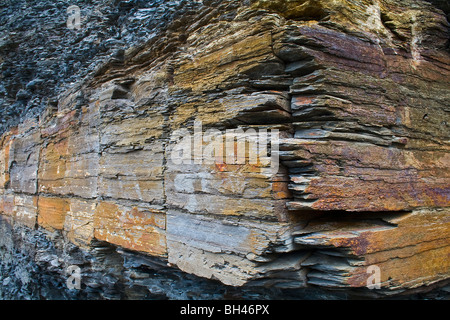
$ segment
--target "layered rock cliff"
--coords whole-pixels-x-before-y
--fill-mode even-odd
[[[2,296],[45,298],[59,297],[98,298],[168,298],[281,297],[325,296],[331,294],[383,296],[427,291],[447,285],[450,272],[449,214],[450,210],[449,93],[450,62],[448,13],[443,3],[417,0],[305,1],[221,1],[193,2],[194,10],[184,2],[154,2],[164,10],[145,9],[145,3],[119,2],[127,21],[148,21],[151,11],[167,17],[162,24],[149,24],[153,34],[134,32],[105,63],[95,52],[80,59],[80,67],[92,59],[94,67],[67,71],[70,79],[41,82],[44,90],[32,93],[48,104],[28,113],[29,101],[21,103],[25,116],[8,119],[0,143],[0,179]],[[261,161],[251,162],[248,150],[243,162],[205,161],[194,151],[211,147],[212,141],[204,138],[207,131],[222,132],[233,129],[249,133],[279,132],[279,143],[266,148],[278,165]],[[68,266],[81,268],[81,289],[69,290],[65,286]],[[4,75],[1,80],[17,92],[29,79]],[[12,65],[15,46],[2,46],[2,64]],[[188,142],[191,158],[181,162],[172,156]],[[82,29],[64,31],[82,41],[87,41]],[[239,139],[223,150],[223,155],[238,150]],[[105,45],[94,31],[94,44]],[[66,89],[55,99],[50,91]],[[98,24],[99,35],[106,28]]]

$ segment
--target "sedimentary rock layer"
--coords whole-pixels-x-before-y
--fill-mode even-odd
[[[128,48],[120,59],[114,59],[60,97],[57,106],[50,105],[40,117],[30,119],[2,135],[0,154],[0,212],[29,228],[62,235],[66,240],[87,251],[99,241],[160,259],[186,272],[234,286],[258,286],[288,288],[320,287],[365,289],[375,266],[380,273],[377,293],[390,294],[444,284],[450,275],[449,254],[450,203],[449,98],[450,55],[448,49],[449,26],[444,13],[426,1],[279,1],[219,1],[204,4],[198,12],[174,21],[166,30],[137,47]],[[250,163],[248,153],[244,163],[209,163],[196,158],[195,147],[206,148],[212,142],[195,138],[199,122],[203,133],[212,128],[223,132],[232,129],[279,132],[279,152],[271,151],[280,159],[275,172],[264,162]],[[184,140],[191,146],[192,161],[178,163],[172,156]]]

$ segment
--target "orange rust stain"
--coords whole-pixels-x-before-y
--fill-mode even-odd
[[[216,163],[215,165],[217,170],[220,172],[224,172],[227,171],[227,166],[226,164]]]
[[[62,230],[64,226],[65,218],[67,213],[70,209],[69,200],[61,198],[45,197],[39,197],[38,202],[38,224],[45,228],[50,230],[55,229]]]
[[[304,97],[298,96],[300,97],[295,97],[295,104],[300,105],[307,105],[312,103],[314,99],[314,97]]]

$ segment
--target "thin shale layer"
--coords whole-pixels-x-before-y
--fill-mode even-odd
[[[185,273],[219,282],[204,282],[204,297],[226,297],[212,293],[211,284],[242,288],[244,297],[293,297],[304,290],[330,289],[349,294],[381,296],[413,292],[423,292],[446,285],[450,274],[449,254],[450,200],[449,90],[450,56],[448,49],[449,25],[444,12],[426,1],[369,0],[359,1],[204,1],[199,10],[173,20],[154,37],[124,51],[121,57],[112,59],[63,94],[38,117],[30,118],[0,136],[0,208],[5,230],[31,234],[12,243],[5,235],[2,252],[26,252],[32,237],[42,245],[56,246],[51,257],[41,257],[38,249],[27,262],[31,272],[43,272],[40,281],[53,273],[62,293],[66,269],[69,265],[83,265],[83,297],[126,298],[160,297],[179,298],[170,287],[159,285],[163,278],[177,277],[179,286],[191,281]],[[275,173],[264,163],[208,163],[194,160],[189,163],[177,163],[170,157],[181,143],[174,135],[181,130],[194,134],[198,123],[207,129],[279,130],[279,169]],[[367,289],[375,265],[379,271],[379,289]],[[53,297],[47,290],[42,296]],[[204,139],[200,147],[209,145]],[[100,279],[103,271],[108,277]]]

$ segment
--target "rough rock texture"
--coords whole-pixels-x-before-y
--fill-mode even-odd
[[[223,1],[203,1],[196,9],[174,17],[155,34],[131,46],[66,90],[37,117],[29,117],[3,134],[0,141],[0,209],[5,232],[3,265],[17,264],[17,258],[35,247],[24,263],[40,277],[41,286],[54,273],[55,288],[63,297],[93,298],[155,297],[154,292],[170,298],[187,297],[160,283],[174,276],[182,287],[188,280],[197,282],[203,297],[224,298],[224,292],[215,294],[218,284],[184,274],[220,281],[227,290],[242,290],[241,297],[291,297],[305,290],[331,289],[350,294],[382,296],[426,291],[447,285],[450,273],[450,211],[449,80],[450,73],[449,24],[439,4],[418,0],[304,1]],[[272,172],[266,163],[175,163],[170,157],[181,143],[173,134],[183,128],[194,134],[197,121],[206,129],[280,130],[279,172]],[[64,293],[65,269],[72,264],[83,266],[82,293]],[[372,265],[380,269],[380,289],[367,289]],[[51,292],[40,292],[35,282],[27,292],[15,295],[52,298]],[[29,284],[27,272],[3,279],[3,291],[13,279]],[[139,278],[150,279],[138,287],[150,295],[132,290]],[[134,274],[136,267],[153,271]]]

